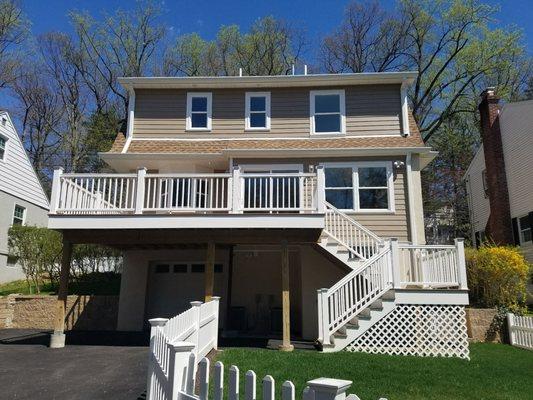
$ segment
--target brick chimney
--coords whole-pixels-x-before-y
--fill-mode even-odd
[[[500,106],[499,105],[499,98],[495,93],[494,88],[488,88],[482,92],[479,107],[481,126],[481,133],[484,150],[487,186],[490,208],[490,214],[485,231],[487,238],[500,245],[514,245],[507,180],[499,119]]]

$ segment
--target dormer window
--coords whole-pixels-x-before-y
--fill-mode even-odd
[[[322,90],[320,91],[310,91],[310,104],[311,134],[321,135],[334,134],[345,134],[345,94],[344,90]]]
[[[270,92],[246,92],[245,99],[245,124],[246,130],[270,130]]]
[[[211,130],[212,124],[212,93],[187,93],[187,111],[186,130],[198,130],[207,131]]]
[[[5,160],[6,150],[7,141],[4,137],[0,136],[0,161],[4,161]]]

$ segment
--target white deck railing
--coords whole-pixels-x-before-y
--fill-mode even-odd
[[[466,277],[464,255],[464,250],[462,241],[457,241],[455,245],[422,245],[398,244],[398,249],[397,256],[400,272],[400,287],[406,287],[441,288],[466,288]]]
[[[342,246],[349,250],[355,257],[367,260],[377,253],[383,244],[383,240],[371,231],[359,223],[349,216],[339,210],[329,203],[325,201],[325,225],[324,232],[334,239]]]
[[[64,174],[61,169],[54,170],[51,205],[51,214],[89,215],[94,214],[150,214],[187,213],[287,213],[323,213],[324,182],[322,169],[315,173],[243,173],[237,168],[231,173],[196,174],[148,174],[145,169],[139,169],[137,174]]]

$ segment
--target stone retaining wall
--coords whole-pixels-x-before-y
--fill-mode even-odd
[[[53,329],[57,296],[25,295],[10,295],[0,299],[0,328],[39,329]],[[118,296],[80,296],[72,295],[67,298],[66,330],[115,330],[118,312]]]
[[[497,313],[497,310],[492,308],[483,309],[479,308],[466,308],[467,327],[468,337],[474,341],[487,342],[502,342],[502,336],[500,332],[490,333],[489,329]]]

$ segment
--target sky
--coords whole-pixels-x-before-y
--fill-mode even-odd
[[[221,25],[238,24],[244,32],[258,18],[269,15],[284,19],[305,30],[313,45],[317,45],[321,37],[330,32],[340,23],[344,9],[348,1],[330,0],[271,0],[267,1],[249,0],[213,0],[209,1],[195,0],[163,0],[164,14],[163,19],[176,34],[197,32],[206,39],[212,39]],[[127,9],[133,5],[135,0],[22,0],[23,8],[33,25],[32,30],[36,35],[50,30],[69,31],[68,12],[73,9],[87,11],[94,16],[102,12],[112,13],[117,8]],[[533,53],[533,0],[485,0],[486,3],[500,6],[501,10],[495,17],[494,26],[516,25],[523,30],[529,51]],[[396,0],[383,0],[382,3],[387,7],[392,7]]]

